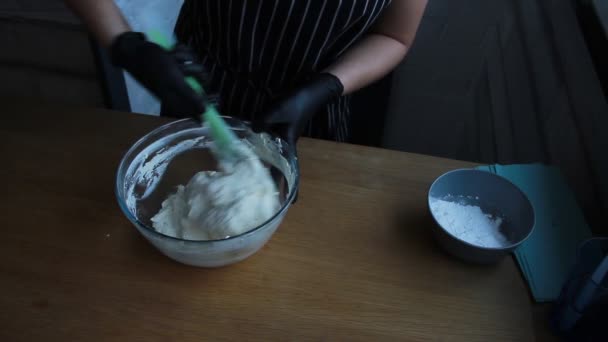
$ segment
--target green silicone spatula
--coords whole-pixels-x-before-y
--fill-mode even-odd
[[[210,104],[206,104],[206,110],[202,115],[202,119],[208,126],[212,137],[216,145],[215,151],[217,159],[236,158],[240,157],[238,151],[235,147],[235,144],[238,143],[238,139],[234,133],[229,128],[218,112],[214,105]],[[173,48],[174,43],[160,32],[151,30],[148,34],[151,41],[168,50]],[[205,91],[200,83],[194,77],[186,77],[184,81],[198,94],[206,98]]]

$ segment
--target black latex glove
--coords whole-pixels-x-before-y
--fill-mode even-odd
[[[316,75],[302,85],[296,88],[283,97],[266,111],[257,116],[253,127],[255,131],[267,131],[278,135],[284,139],[290,144],[295,147],[295,143],[310,120],[324,105],[342,95],[344,88],[340,80],[335,76],[329,73],[321,73]]]
[[[169,52],[165,50],[157,44],[147,41],[144,35],[138,32],[126,32],[116,38],[110,48],[110,53],[113,64],[123,68],[145,87],[159,98],[168,112],[177,117],[192,117],[200,121],[200,115],[205,109],[205,99],[194,92],[184,80],[185,76],[192,76],[203,86],[205,82],[205,75],[203,67],[197,63],[191,50],[185,46],[179,44]]]

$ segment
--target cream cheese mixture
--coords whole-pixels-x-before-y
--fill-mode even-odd
[[[220,161],[219,171],[205,171],[195,174],[186,186],[179,185],[176,192],[170,195],[163,202],[159,211],[151,220],[154,228],[160,233],[178,238],[190,240],[216,240],[244,233],[264,223],[278,211],[280,206],[278,192],[268,169],[264,166],[259,158],[248,147],[238,144],[243,156],[237,160]]]

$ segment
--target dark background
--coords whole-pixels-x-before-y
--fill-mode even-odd
[[[606,34],[591,1],[549,0],[431,0],[415,43],[403,65],[390,76],[354,96],[354,130],[356,143],[484,163],[522,163],[539,162],[558,166],[564,174],[596,231],[608,232],[602,222],[608,191],[608,161],[606,156],[608,137],[604,132],[608,127],[608,108],[604,91],[608,88],[608,63]]]

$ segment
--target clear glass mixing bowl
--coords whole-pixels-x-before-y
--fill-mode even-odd
[[[273,138],[266,134],[253,133],[247,123],[233,118],[225,117],[226,122],[237,136],[247,142],[269,169],[278,190],[281,206],[274,216],[258,227],[253,227],[245,233],[218,240],[185,240],[162,234],[152,228],[151,219],[160,209],[162,201],[176,189],[177,185],[186,184],[193,175],[200,171],[217,169],[217,164],[209,149],[213,143],[207,128],[190,119],[179,120],[162,126],[146,135],[134,144],[124,156],[119,165],[116,180],[116,197],[121,210],[143,236],[159,250],[168,257],[184,264],[203,267],[218,267],[238,262],[257,252],[271,237],[282,221],[297,192],[299,177],[299,170],[294,148],[278,138]]]

